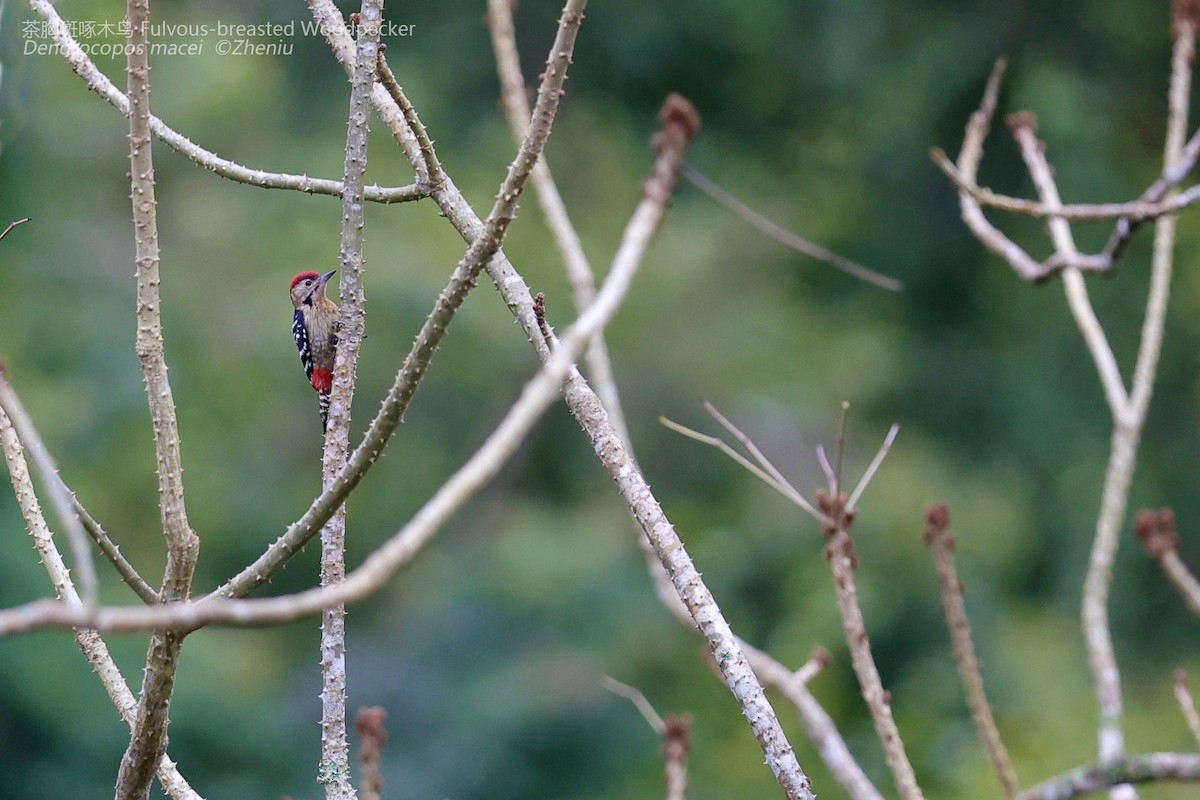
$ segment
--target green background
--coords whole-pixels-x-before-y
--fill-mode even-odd
[[[852,402],[845,468],[856,479],[893,421],[902,433],[861,504],[855,532],[860,597],[881,671],[921,783],[931,798],[999,796],[964,708],[922,531],[924,507],[947,501],[960,536],[959,563],[992,701],[1024,786],[1095,758],[1095,706],[1078,623],[1079,597],[1107,453],[1110,423],[1094,368],[1067,312],[1059,281],[1029,287],[966,232],[953,191],[927,157],[931,145],[955,152],[995,57],[1010,58],[1000,111],[1035,110],[1065,201],[1132,199],[1159,173],[1170,53],[1169,3],[864,0],[755,3],[614,0],[589,6],[548,157],[593,265],[605,269],[649,167],[656,109],[671,90],[691,98],[705,123],[688,161],[779,224],[906,283],[903,294],[886,293],[781,247],[684,184],[608,339],[640,463],[736,632],[796,667],[819,642],[835,659],[812,687],[878,786],[894,794],[852,675],[815,524],[716,452],[660,427],[659,415],[715,433],[700,404],[707,398],[750,433],[804,492],[823,483],[813,448],[834,443],[841,400]],[[780,796],[735,703],[703,662],[701,643],[657,604],[624,506],[567,412],[556,406],[501,475],[381,592],[348,612],[350,704],[387,707],[386,796],[420,798],[655,798],[663,791],[655,736],[631,706],[599,688],[602,673],[642,688],[659,711],[693,713],[692,798]],[[0,355],[69,484],[153,583],[164,561],[148,420],[135,353],[126,122],[54,56],[23,55],[29,9],[10,2],[0,30],[0,220],[33,217],[0,245]],[[195,586],[204,591],[238,571],[303,511],[319,486],[319,422],[290,338],[285,284],[296,271],[336,267],[341,201],[222,181],[155,142],[166,344],[180,420],[190,521],[203,539]],[[187,640],[173,709],[170,754],[206,798],[315,798],[319,737],[317,620],[266,630],[203,630]],[[297,35],[283,57],[217,56],[211,34],[201,54],[153,63],[153,111],[222,157],[265,169],[340,178],[349,84],[322,40]],[[391,448],[350,502],[350,566],[394,532],[487,434],[537,366],[530,347],[487,282],[467,300]],[[108,797],[128,733],[66,632],[48,631],[0,640],[0,797]],[[477,209],[487,209],[512,155],[480,1],[391,2],[387,18],[414,26],[411,37],[389,40],[388,58],[438,145],[443,164]],[[431,202],[367,208],[367,337],[360,366],[354,431],[362,430],[464,245]],[[1194,620],[1123,525],[1111,608],[1132,752],[1195,749],[1171,696],[1173,668],[1199,668]],[[1194,218],[1184,215],[1162,363],[1130,506],[1173,506],[1184,534],[1184,558],[1200,564],[1196,478],[1200,298]],[[1088,283],[1126,375],[1135,352],[1148,271],[1148,231],[1115,274]],[[505,248],[561,329],[573,314],[558,254],[529,194]],[[0,603],[7,606],[49,594],[11,493],[0,492]],[[302,3],[159,2],[154,18],[180,24],[307,20]],[[560,9],[546,0],[523,0],[516,18],[527,81],[536,82]],[[1008,193],[1031,193],[1008,132],[996,125],[980,181]],[[391,186],[412,180],[406,160],[376,122],[367,179]],[[782,700],[780,717],[820,797],[842,796]],[[278,594],[314,584],[318,547],[309,547],[268,588]],[[137,690],[146,637],[109,636],[116,659]],[[1038,258],[1050,253],[1041,223],[992,215]],[[65,18],[116,22],[122,4],[60,2]],[[105,602],[137,602],[102,563]],[[1084,249],[1102,246],[1108,226],[1075,226]],[[1144,798],[1191,797],[1195,787],[1154,787]],[[97,64],[123,87],[123,64],[102,57]]]

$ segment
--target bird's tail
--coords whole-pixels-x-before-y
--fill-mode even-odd
[[[330,395],[327,391],[318,393],[319,405],[319,410],[322,421],[322,428],[324,432],[327,429],[328,419],[328,414],[330,403]]]

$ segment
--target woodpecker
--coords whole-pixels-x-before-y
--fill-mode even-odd
[[[294,276],[290,285],[290,294],[295,309],[292,332],[305,372],[318,396],[323,429],[327,428],[327,421],[338,333],[340,308],[326,296],[326,286],[336,269],[320,275],[313,271],[304,271]]]

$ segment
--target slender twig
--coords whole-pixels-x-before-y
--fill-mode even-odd
[[[1018,796],[1018,800],[1068,800],[1122,785],[1173,781],[1186,782],[1200,782],[1200,755],[1165,752],[1158,752],[1124,757],[1077,768],[1026,790]]]
[[[942,589],[942,608],[952,637],[954,658],[966,693],[968,706],[978,735],[998,776],[1005,797],[1011,800],[1017,796],[1019,785],[1011,760],[1000,736],[991,707],[986,695],[979,662],[975,652],[969,619],[965,610],[964,587],[958,578],[954,560],[955,538],[949,527],[949,513],[946,506],[938,504],[926,510],[927,527],[923,538],[933,553],[938,576]]]
[[[813,650],[808,660],[799,668],[793,672],[791,680],[805,685],[817,677],[831,662],[832,656],[824,647],[817,645]]]
[[[532,181],[538,203],[562,257],[577,313],[590,304],[595,292],[595,276],[575,228],[571,221],[546,159],[542,157],[533,168]],[[519,142],[526,134],[531,116],[531,110],[517,50],[513,14],[516,3],[511,0],[488,0],[488,23],[496,58],[497,73],[500,81],[502,105],[514,138]],[[608,413],[612,424],[627,446],[632,446],[604,336],[599,334],[594,340],[585,357],[590,382]]]
[[[640,690],[604,674],[599,682],[607,690],[630,700],[655,732],[661,737],[666,733],[667,724]]]
[[[666,722],[660,751],[664,764],[665,800],[686,800],[689,779],[688,768],[688,756],[691,750],[690,730],[693,719],[692,714],[668,715]]]
[[[66,532],[79,585],[82,603],[93,608],[97,602],[98,585],[91,545],[88,540],[88,535],[75,512],[70,491],[63,482],[53,459],[14,390],[5,369],[0,364],[0,406],[8,417],[23,447],[29,452],[38,471],[57,515]]]
[[[705,410],[737,440],[755,460],[762,469],[774,479],[778,491],[780,486],[785,488],[791,500],[820,520],[820,515],[808,500],[797,490],[792,486],[770,460],[766,458],[751,438],[737,427],[709,402],[705,400],[704,405]]]
[[[671,430],[720,450],[777,492],[819,520],[823,517],[798,490],[780,476],[770,474],[764,469],[752,463],[744,456],[718,437],[703,434],[664,417],[659,417],[660,423]]]
[[[993,226],[985,216],[979,202],[970,192],[960,189],[959,196],[962,219],[969,229],[990,251],[1006,260],[1018,275],[1028,281],[1044,280],[1054,269],[1049,263],[1039,263],[1023,249]],[[965,185],[974,185],[986,138],[996,109],[1000,83],[1006,66],[1005,59],[998,59],[988,80],[979,108],[971,115],[965,129],[963,143],[956,163],[957,171]]]
[[[356,731],[359,737],[360,747],[360,758],[362,774],[361,781],[362,787],[361,800],[380,800],[384,781],[381,772],[381,753],[388,740],[388,735],[384,725],[387,715],[386,709],[376,706],[359,708],[356,717]]]
[[[859,499],[865,491],[874,475],[886,457],[900,430],[899,424],[894,423],[890,428],[878,450],[849,497],[846,505],[850,508],[855,508]]]
[[[1161,350],[1173,263],[1176,217],[1168,215],[1156,220],[1149,292],[1127,409],[1115,418],[1112,454],[1106,476],[1102,507],[1085,581],[1082,614],[1100,713],[1099,756],[1102,760],[1113,760],[1125,754],[1122,720],[1123,703],[1107,610],[1112,571],[1128,500],[1129,485],[1136,462],[1138,445],[1150,402]],[[1164,160],[1166,170],[1176,166],[1186,133],[1197,28],[1195,4],[1175,3],[1174,40]]]
[[[8,416],[0,408],[0,440],[18,504],[38,554],[60,601],[69,606],[82,607],[82,602],[50,531],[37,500],[22,446]],[[111,656],[102,637],[95,630],[75,629],[74,635],[78,645],[124,721],[132,727],[137,711],[137,702]],[[157,775],[166,793],[174,800],[201,800],[180,773],[165,752],[157,766]]]
[[[716,202],[750,225],[774,240],[810,257],[826,263],[852,276],[883,289],[896,292],[903,290],[903,284],[898,280],[877,272],[839,255],[796,234],[772,221],[743,203],[710,179],[695,167],[685,164],[680,171],[686,180]]]
[[[1061,218],[1072,221],[1117,219],[1124,219],[1126,224],[1137,224],[1179,211],[1200,202],[1200,186],[1193,186],[1167,199],[1150,200],[1146,197],[1158,191],[1164,192],[1171,186],[1167,185],[1158,190],[1162,177],[1136,200],[1118,203],[1067,204],[1055,209],[1042,202],[1003,195],[968,181],[941,148],[932,148],[930,152],[933,161],[959,190],[967,192],[980,203],[999,210],[1039,217]],[[1200,130],[1192,139],[1200,147]]]
[[[1128,399],[1119,368],[1102,326],[1096,316],[1091,304],[1083,277],[1077,268],[1068,267],[1063,270],[1063,283],[1068,305],[1096,365],[1109,406],[1115,418],[1121,415]],[[1044,146],[1036,137],[1036,118],[1028,112],[1009,115],[1007,121],[1018,144],[1042,201],[1050,208],[1062,207],[1051,167],[1046,160]],[[1047,224],[1057,252],[1066,259],[1077,253],[1068,220],[1052,217]]]
[[[664,720],[656,711],[641,691],[607,676],[602,676],[601,683],[606,689],[631,701],[662,741],[660,751],[664,763],[666,800],[686,800],[688,781],[687,757],[690,752],[690,728],[693,717],[689,714],[678,716],[670,715]]]
[[[1178,551],[1179,539],[1173,511],[1167,507],[1156,511],[1141,509],[1136,516],[1134,530],[1136,536],[1147,552],[1159,565],[1165,575],[1183,598],[1190,611],[1200,617],[1200,583],[1182,560]]]
[[[343,196],[342,182],[301,175],[269,172],[240,165],[203,148],[168,126],[159,118],[150,116],[150,130],[160,141],[201,167],[229,180],[263,188],[292,190],[312,194]],[[130,112],[129,97],[118,89],[96,66],[72,35],[67,22],[63,20],[50,0],[30,0],[31,8],[47,22],[49,32],[58,49],[74,72],[86,82],[86,86],[127,116]],[[419,185],[383,187],[375,185],[365,188],[364,200],[380,203],[392,203],[418,200],[426,196]]]
[[[844,635],[861,692],[873,720],[877,736],[884,751],[886,761],[900,796],[905,800],[921,800],[923,796],[892,713],[889,693],[885,691],[873,656],[861,608],[858,602],[854,575],[858,564],[847,528],[853,520],[853,511],[846,507],[844,493],[835,498],[818,491],[819,507],[828,519],[824,531],[827,540],[825,555],[833,576],[839,612],[842,620]]]
[[[0,240],[2,240],[15,228],[20,225],[30,221],[30,218],[26,217],[27,218],[21,218],[10,222],[0,234]]]
[[[446,177],[429,136],[424,126],[385,59],[386,44],[380,43],[378,72],[381,83],[393,100],[403,113],[405,121],[415,137],[423,159],[418,165],[418,180],[427,186],[442,184]]]
[[[1175,672],[1174,693],[1175,697],[1187,724],[1188,728],[1196,742],[1200,747],[1200,714],[1197,710],[1194,700],[1187,684],[1188,678],[1186,670],[1178,668]]]
[[[855,515],[844,492],[831,504],[829,494],[818,492],[819,509],[815,511],[829,540],[826,553],[835,577],[846,636],[864,697],[875,720],[878,734],[902,797],[915,799],[921,796],[893,719],[886,693],[883,689],[871,652],[853,581],[854,558],[846,528]],[[788,499],[801,496],[742,431],[709,405],[709,410],[759,462],[757,466],[716,437],[709,437],[663,419],[672,429],[722,450]],[[799,708],[814,740],[828,741],[836,732],[820,709],[802,690],[802,682],[794,680],[790,672],[761,657],[755,661],[755,671],[764,670]],[[829,765],[840,774],[839,781],[857,798],[879,796],[846,752],[845,759],[835,760]],[[897,431],[894,425],[868,471],[874,473]],[[831,489],[835,489],[839,479],[835,468],[824,459]],[[842,431],[839,435],[839,451],[844,450],[844,413]]]
[[[141,575],[120,550],[119,546],[115,543],[101,525],[80,502],[72,492],[70,495],[74,511],[78,516],[86,532],[120,575],[122,579],[146,604],[158,603],[158,593]]]
[[[149,0],[127,0],[126,15],[130,30],[127,52],[128,93],[130,112],[130,173],[137,284],[137,325],[135,345],[150,410],[155,447],[160,513],[167,549],[167,562],[159,595],[160,603],[187,599],[201,542],[188,523],[185,507],[178,423],[166,364],[161,315],[161,283],[150,116],[150,85],[148,56]],[[165,751],[170,706],[184,634],[176,631],[156,631],[151,637],[133,731],[117,777],[116,800],[143,800],[148,794],[151,781]]]

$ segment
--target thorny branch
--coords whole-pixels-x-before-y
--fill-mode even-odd
[[[426,319],[369,429],[340,472],[330,481],[304,514],[254,562],[211,594],[223,597],[244,597],[266,582],[315,535],[378,459],[403,417],[455,315],[476,283],[484,259],[478,256],[461,259]],[[546,119],[551,102],[557,105],[565,75],[564,61],[562,70],[547,70],[543,77],[544,91],[539,92],[540,115]],[[489,217],[496,228],[502,215],[511,213],[510,204],[515,206],[517,196],[513,191],[524,178],[513,174],[511,169],[498,195],[497,206]],[[429,138],[423,133],[412,139],[414,162],[443,176],[434,186],[449,183],[435,160],[426,164],[423,147]],[[335,31],[334,22],[341,23],[341,18],[322,16],[330,11],[319,0],[313,4],[313,11],[329,31]],[[411,118],[416,118],[396,83],[384,96],[394,100],[402,97]],[[529,142],[525,148],[543,149],[545,138]],[[549,136],[549,125],[543,127],[539,137]],[[372,102],[382,102],[373,95]],[[509,197],[502,205],[500,198]]]
[[[71,606],[82,607],[82,602],[53,538],[37,500],[22,446],[6,413],[0,409],[0,446],[3,450],[16,498],[34,545],[60,602]],[[76,629],[73,633],[80,648],[123,720],[132,728],[137,712],[137,702],[112,658],[102,637],[94,630]],[[178,771],[173,761],[164,753],[159,762],[156,773],[166,793],[174,800],[202,800]]]
[[[570,219],[546,159],[542,157],[533,167],[532,180],[539,205],[562,257],[577,313],[582,313],[595,295],[595,280],[594,273],[575,228]],[[517,49],[513,16],[516,3],[511,0],[488,0],[488,25],[491,35],[501,90],[502,105],[514,138],[520,141],[527,133],[531,118],[531,112]],[[596,337],[585,356],[590,383],[602,402],[617,433],[627,445],[632,446],[605,340],[602,334]]]
[[[359,354],[365,333],[364,246],[364,178],[368,161],[368,97],[375,84],[384,0],[362,0],[359,33],[351,81],[343,177],[344,186],[340,246],[340,295],[342,303],[322,463],[322,488],[328,487],[346,465],[349,447],[349,428]],[[324,786],[327,800],[353,800],[357,796],[351,781],[347,721],[347,686],[344,606],[332,605],[323,609],[320,633],[321,696],[321,757],[316,779]],[[321,529],[320,587],[334,586],[345,579],[346,507],[341,504]]]
[[[21,444],[31,454],[33,461],[50,496],[55,511],[66,531],[81,591],[82,604],[93,608],[97,602],[97,578],[88,535],[75,511],[72,494],[63,481],[49,452],[12,387],[5,369],[0,364],[0,407],[8,417]]]
[[[127,61],[130,132],[130,172],[137,282],[136,349],[149,404],[155,447],[160,513],[167,546],[167,562],[159,595],[160,603],[183,601],[189,597],[200,541],[188,522],[185,507],[178,423],[165,358],[161,311],[161,282],[149,105],[150,91],[147,32],[149,19],[149,0],[127,0],[126,15],[130,30]],[[156,631],[151,637],[133,731],[118,774],[116,800],[145,800],[149,795],[151,781],[165,751],[170,707],[184,635],[178,631]]]
[[[43,600],[0,612],[0,636],[48,625],[83,626],[97,630],[144,630],[164,627],[187,632],[211,623],[266,624],[290,621],[334,605],[351,603],[365,598],[380,588],[394,572],[410,562],[449,517],[493,476],[556,397],[566,376],[592,336],[609,322],[625,296],[655,232],[666,198],[656,194],[656,199],[643,201],[627,227],[622,245],[593,304],[567,329],[546,361],[492,434],[406,525],[339,583],[284,596],[251,600],[237,600],[212,597],[196,601],[146,607],[100,607],[94,611]]]
[[[986,750],[999,779],[1006,798],[1013,800],[1018,793],[1019,785],[1011,760],[1000,736],[991,707],[987,699],[979,662],[975,652],[970,623],[965,609],[963,584],[958,580],[954,559],[955,537],[949,529],[949,512],[945,505],[930,506],[926,513],[927,525],[923,539],[933,553],[942,593],[943,612],[951,633],[954,657],[967,697],[967,701],[977,733]]]

